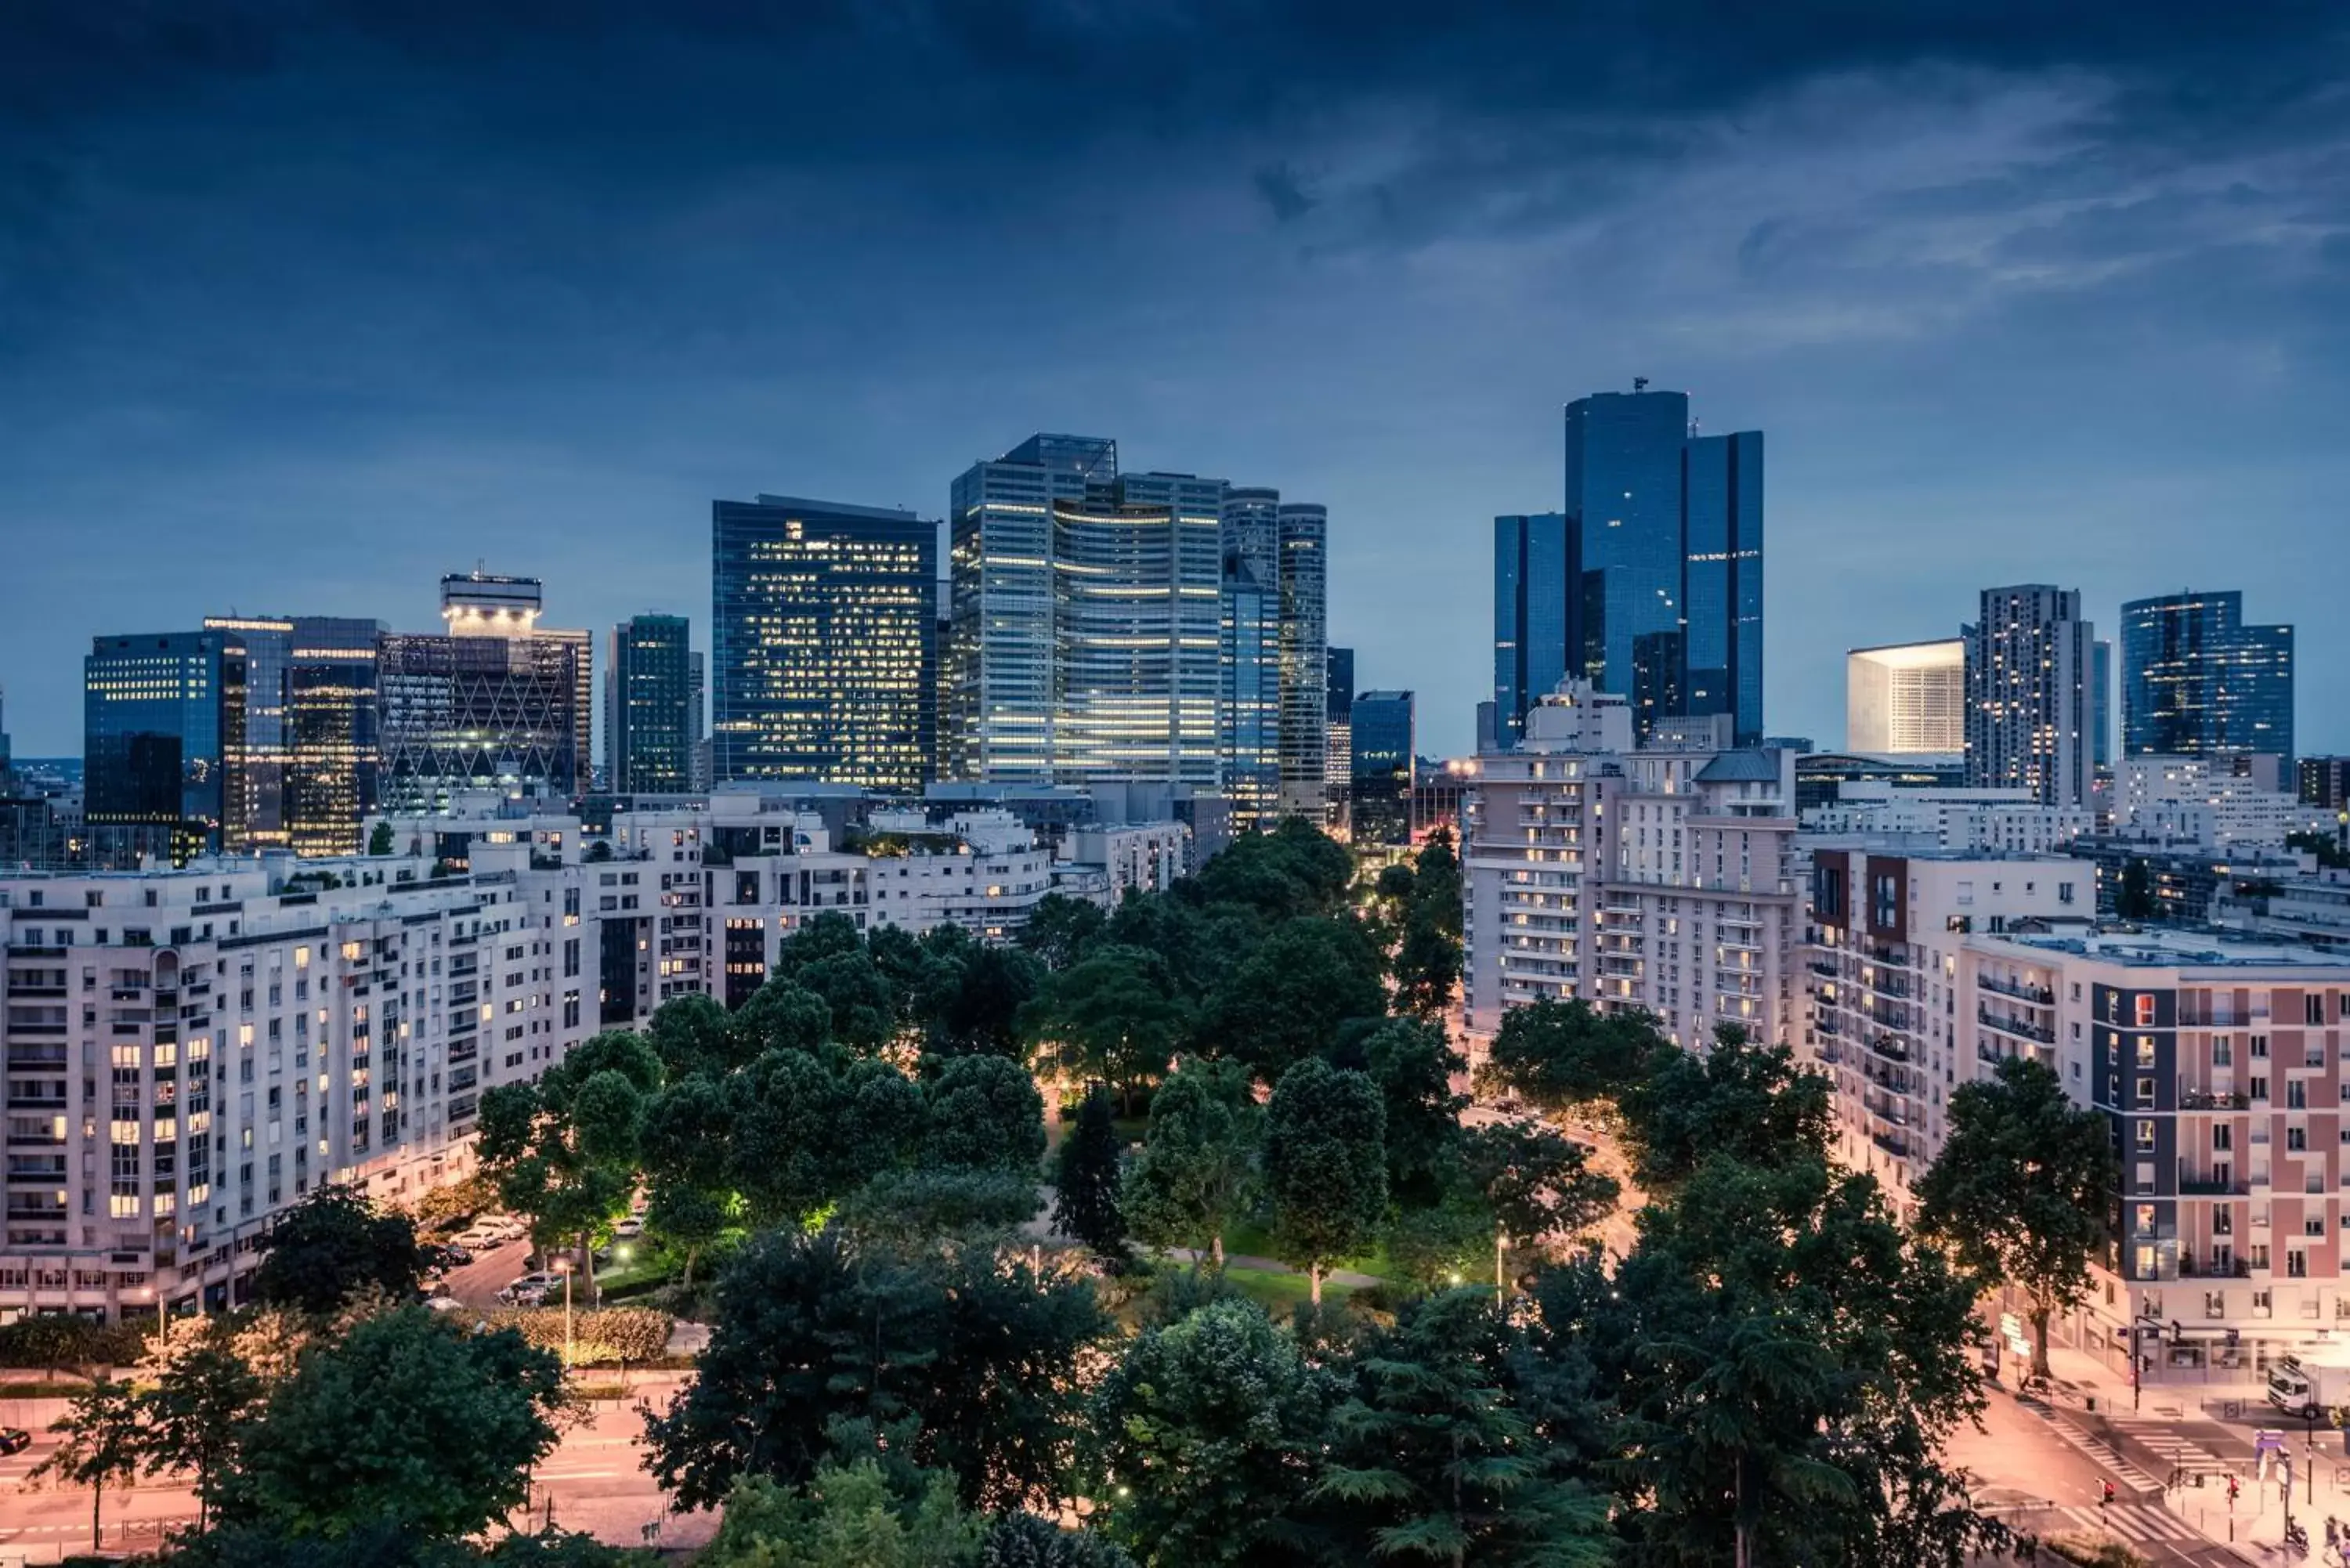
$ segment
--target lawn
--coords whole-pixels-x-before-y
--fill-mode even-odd
[[[1253,1221],[1242,1221],[1228,1227],[1223,1237],[1226,1255],[1274,1258],[1278,1256],[1269,1230]],[[1382,1243],[1367,1253],[1336,1265],[1339,1269],[1363,1273],[1384,1279],[1393,1277],[1392,1267]]]
[[[1304,1273],[1278,1272],[1229,1265],[1224,1277],[1242,1293],[1276,1316],[1310,1299],[1310,1282]],[[1326,1280],[1323,1292],[1326,1305],[1344,1303],[1355,1288]]]

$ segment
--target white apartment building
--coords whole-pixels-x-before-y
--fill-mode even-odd
[[[2144,754],[2122,758],[2116,779],[2117,830],[2132,836],[2217,849],[2283,846],[2289,835],[2306,832],[2332,835],[2337,826],[2334,814],[2276,788],[2276,758],[2257,756]],[[2247,769],[2245,763],[2267,765]]]
[[[2014,992],[1982,993],[1963,953],[1973,933],[2017,929],[2085,929],[2095,912],[2095,869],[2085,862],[2058,857],[1961,855],[1939,851],[1908,851],[1865,842],[1810,847],[1810,927],[1805,965],[1809,1008],[1804,1033],[1810,1058],[1835,1079],[1839,1152],[1846,1164],[1876,1175],[1897,1207],[1907,1212],[1913,1187],[1942,1147],[1950,1093],[1987,1068],[1993,1054],[2054,1047],[2052,1026]]]
[[[1531,710],[1517,750],[1482,754],[1463,795],[1465,1026],[1473,1037],[1491,1037],[1507,1009],[1540,1000],[1580,997],[1604,1008],[1649,1011],[1677,1043],[1701,1049],[1718,1024],[1734,1022],[1765,1041],[1794,1039],[1794,959],[1799,929],[1791,753],[1695,746],[1635,751],[1624,701],[1575,681]]]
[[[2095,828],[2095,812],[2086,807],[2042,806],[2022,789],[1904,788],[1884,782],[1862,781],[1840,784],[1835,802],[1802,812],[1803,833],[1813,837],[1865,836],[1875,842],[1964,853],[2045,854]]]
[[[2145,1382],[2253,1381],[2281,1355],[2304,1353],[2350,1337],[2350,1282],[2343,1270],[2350,1209],[2350,957],[2316,949],[2200,929],[2053,937],[1970,937],[1964,949],[1987,1012],[2013,1012],[2031,1025],[2033,1047],[2050,1054],[2073,1096],[2110,1117],[2121,1166],[2118,1233],[2090,1305],[2059,1332],[2126,1373],[2136,1340]],[[1996,1027],[1979,1031],[1978,1045],[2006,1050],[2012,1033]]]
[[[466,1170],[480,1093],[488,1086],[532,1078],[596,1028],[596,923],[575,855],[512,836],[478,846],[469,869],[436,877],[431,857],[199,861],[179,871],[0,877],[0,930],[5,937],[6,1227],[0,1238],[0,1319],[57,1310],[93,1315],[224,1309],[243,1300],[260,1235],[276,1216],[322,1183],[356,1182],[380,1197],[404,1197]]]

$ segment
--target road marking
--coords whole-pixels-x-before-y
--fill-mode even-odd
[[[601,1479],[611,1479],[626,1474],[639,1474],[643,1473],[609,1469],[589,1470],[554,1470],[538,1472],[533,1479],[538,1481]]]

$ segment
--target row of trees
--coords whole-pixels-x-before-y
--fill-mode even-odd
[[[1391,1319],[1305,1307],[1286,1325],[1236,1295],[1214,1269],[1163,1273],[1139,1304],[1140,1332],[1119,1331],[1079,1273],[1038,1266],[1000,1225],[947,1223],[887,1232],[853,1204],[822,1230],[787,1229],[759,1238],[726,1270],[702,1376],[648,1431],[657,1473],[685,1500],[805,1521],[850,1492],[900,1541],[938,1541],[942,1563],[993,1520],[1077,1510],[1097,1539],[1055,1536],[1073,1551],[1122,1550],[1141,1564],[1415,1561],[1455,1564],[1958,1564],[2006,1541],[1939,1458],[1947,1434],[1980,1411],[1976,1276],[1899,1227],[1873,1180],[1831,1161],[1825,1082],[1729,1030],[1703,1057],[1679,1051],[1645,1023],[1565,1007],[1515,1018],[1494,1071],[1516,1092],[1617,1121],[1650,1201],[1622,1259],[1589,1248],[1532,1272],[1523,1294],[1440,1287],[1398,1306]],[[1259,1108],[1238,1063],[1187,1063],[1154,1097],[1150,1137],[1123,1171],[1117,1199],[1138,1232],[1209,1240],[1216,1214],[1255,1181],[1268,1192],[1276,1231],[1310,1261],[1328,1189],[1388,1188],[1394,1155],[1381,1077],[1322,1052],[1290,1067]],[[1484,1173],[1557,1135],[1524,1126],[1471,1135],[1456,1129],[1436,1143],[1438,1168]],[[1546,1228],[1561,1194],[1523,1173],[1482,1182],[1487,1193],[1541,1190],[1524,1231]]]

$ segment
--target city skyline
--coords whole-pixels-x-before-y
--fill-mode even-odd
[[[1031,429],[1113,430],[1150,458],[1272,481],[1331,507],[1330,638],[1359,649],[1365,681],[1418,689],[1432,749],[1463,752],[1482,689],[1490,518],[1559,507],[1555,425],[1566,401],[1642,377],[1691,392],[1711,430],[1766,429],[1773,445],[1769,728],[1832,737],[1844,649],[1950,634],[1980,583],[2077,583],[2101,628],[2127,598],[2220,580],[2304,633],[2303,749],[2350,748],[2350,667],[2306,563],[2326,545],[2350,378],[2341,301],[2339,106],[2320,94],[2326,42],[2278,13],[2115,24],[2072,11],[1978,30],[1922,15],[1832,29],[1805,17],[1736,16],[1691,51],[1658,50],[1642,18],[1388,18],[1326,51],[1316,16],[1156,13],[1085,32],[1015,9],[1018,50],[936,22],[910,26],[886,76],[846,67],[875,36],[855,13],[764,26],[589,5],[555,43],[485,19],[463,49],[434,48],[410,20],[345,30],[229,6],[177,34],[139,22],[38,29],[9,63],[0,113],[33,178],[10,176],[0,363],[12,554],[0,654],[20,754],[73,749],[72,659],[91,635],[281,607],[420,624],[432,576],[478,560],[546,576],[578,626],[702,606],[707,498],[782,488],[937,514],[947,474]],[[1038,91],[1074,79],[1149,81],[1130,114],[1036,124]],[[1098,222],[1107,186],[1155,224]],[[171,559],[171,572],[119,574],[120,558]],[[106,552],[49,547],[106,529]],[[421,126],[402,105],[451,106]]]

